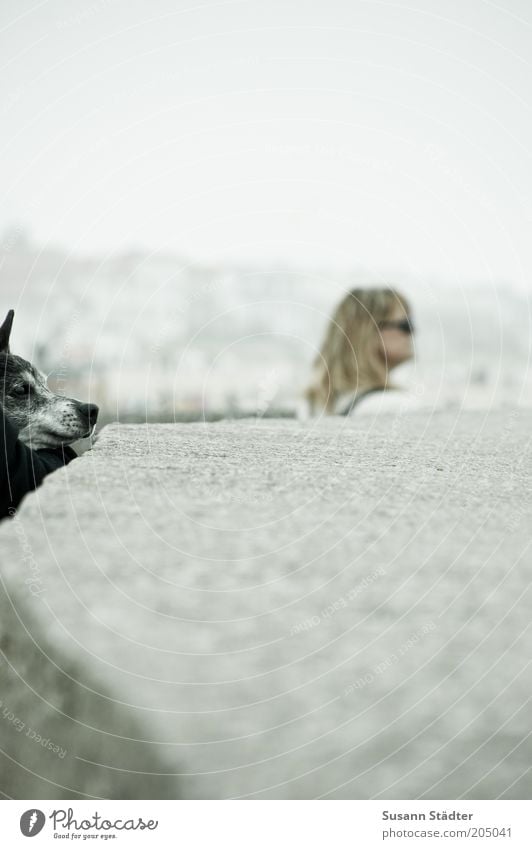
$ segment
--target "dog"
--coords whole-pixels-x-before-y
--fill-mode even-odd
[[[83,403],[75,399],[56,394],[48,388],[45,375],[29,362],[10,353],[9,343],[14,317],[14,311],[10,309],[0,329],[0,404],[18,431],[18,438],[30,448],[34,450],[45,449],[56,449],[92,435],[95,428],[99,410],[95,404]]]

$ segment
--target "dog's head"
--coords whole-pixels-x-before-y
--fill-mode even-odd
[[[19,438],[33,449],[55,448],[92,435],[96,422],[99,408],[93,404],[88,404],[53,393],[46,384],[46,377],[29,362],[10,353],[9,342],[15,311],[10,310],[0,329],[0,404],[13,422],[18,431]]]

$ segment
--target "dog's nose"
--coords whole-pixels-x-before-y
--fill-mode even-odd
[[[99,410],[98,406],[94,404],[81,404],[79,408],[81,415],[86,418],[88,422],[91,426],[95,424],[98,416]]]

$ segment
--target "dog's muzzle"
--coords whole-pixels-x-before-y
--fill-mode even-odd
[[[86,422],[86,430],[90,433],[96,423],[99,411],[98,405],[93,404],[79,404],[78,411],[84,425]]]

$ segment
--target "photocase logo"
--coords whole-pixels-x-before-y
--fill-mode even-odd
[[[40,833],[40,832],[44,826],[46,818],[43,812],[37,809],[31,809],[23,813],[20,819],[20,829],[23,835],[27,837],[33,837]]]

